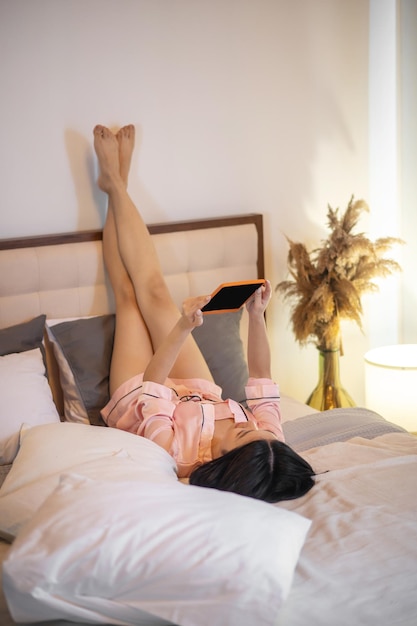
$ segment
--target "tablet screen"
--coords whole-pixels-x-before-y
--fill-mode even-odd
[[[227,283],[220,285],[212,295],[209,303],[202,308],[203,313],[210,313],[231,311],[235,311],[241,308],[243,305],[250,297],[265,281],[261,279],[260,280],[246,281],[231,283]]]

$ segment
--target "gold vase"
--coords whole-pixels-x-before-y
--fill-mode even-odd
[[[308,405],[320,411],[328,410],[338,408],[355,406],[354,402],[350,396],[342,386],[340,379],[340,373],[339,364],[340,352],[338,348],[334,350],[319,350],[319,380],[317,385],[307,400]]]

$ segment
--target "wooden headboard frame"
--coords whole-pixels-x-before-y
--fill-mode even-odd
[[[151,234],[160,234],[229,226],[233,226],[245,224],[252,224],[256,227],[258,242],[258,278],[264,278],[264,250],[263,227],[263,214],[251,213],[241,215],[170,222],[166,222],[148,225],[148,229]],[[36,247],[41,246],[57,245],[67,243],[75,243],[102,240],[102,230],[88,230],[76,232],[25,237],[0,239],[0,250]]]

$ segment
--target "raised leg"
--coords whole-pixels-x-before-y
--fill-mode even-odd
[[[122,262],[133,285],[136,300],[148,330],[153,349],[157,348],[179,318],[179,312],[171,297],[165,282],[157,255],[149,232],[138,211],[127,192],[126,186],[119,169],[119,140],[106,127],[98,126],[94,129],[94,143],[100,166],[100,177],[98,182],[101,189],[107,193],[117,235],[118,248]],[[194,339],[190,336],[183,348],[171,373],[171,377],[180,378],[196,377],[212,380],[210,371]]]
[[[107,216],[103,232],[103,250],[105,266],[114,292],[116,308],[116,319],[114,343],[111,364],[109,386],[111,395],[123,383],[144,370],[153,354],[153,348],[147,328],[138,306],[133,285],[120,256],[118,245],[116,228],[111,198],[109,197]],[[117,135],[119,162],[119,171],[123,182],[127,186],[128,177],[132,153],[134,145],[134,127],[123,127]]]

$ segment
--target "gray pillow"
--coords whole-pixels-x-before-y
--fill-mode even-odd
[[[34,349],[39,347],[43,352],[43,343],[42,345],[46,316],[40,315],[29,321],[5,328],[0,330],[0,356],[15,353],[19,353]]]
[[[60,372],[64,396],[66,384],[73,385],[77,388],[80,400],[84,406],[90,423],[94,425],[105,425],[99,412],[109,400],[109,376],[114,334],[115,322],[114,314],[101,316],[59,323],[48,328],[48,333],[53,336],[71,370],[75,381],[67,381],[63,371]],[[61,359],[57,358],[59,365]]]
[[[222,387],[224,400],[229,398],[239,401],[245,400],[245,386],[248,380],[248,369],[244,353],[243,345],[240,335],[240,325],[243,309],[236,312],[206,315],[203,325],[194,329],[193,335],[205,358],[216,384]]]
[[[340,408],[315,413],[284,422],[283,429],[287,444],[299,452],[336,442],[342,442],[357,437],[372,439],[378,436],[392,432],[406,432],[403,428],[386,420],[376,412],[360,407]]]
[[[49,327],[48,331],[60,348],[70,368],[81,399],[84,405],[90,423],[96,425],[105,425],[99,413],[109,400],[109,374],[113,343],[115,320],[114,314],[64,322]],[[240,400],[245,398],[244,388],[248,377],[248,372],[242,342],[240,338],[240,323],[242,311],[211,315],[205,317],[204,325],[194,330],[194,336],[206,360],[215,381],[223,390],[223,397]]]

